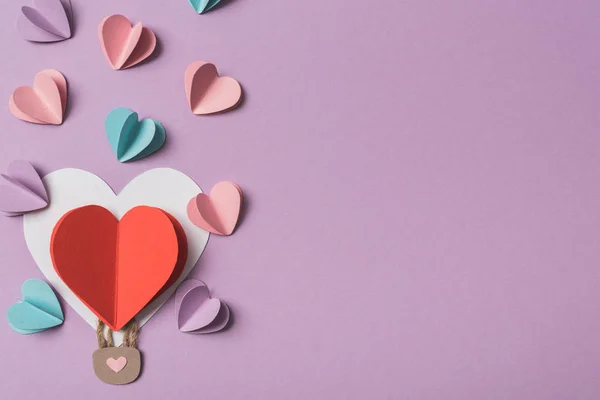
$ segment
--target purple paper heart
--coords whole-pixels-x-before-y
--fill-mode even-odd
[[[22,36],[28,40],[36,42],[54,42],[64,40],[71,37],[71,30],[70,21],[72,17],[72,10],[70,0],[34,0],[33,6],[22,6],[22,12],[17,22],[17,27]]]
[[[225,303],[216,298],[211,298],[208,287],[202,282],[197,280],[187,280],[182,283],[177,290],[175,298],[178,318],[178,328],[183,332],[204,334],[222,330],[228,323],[230,314],[229,309]]]
[[[26,212],[37,210],[48,206],[48,196],[42,180],[32,165],[26,161],[18,161],[13,161],[9,166],[6,174],[0,174],[0,213],[7,216],[16,216],[21,215]]]

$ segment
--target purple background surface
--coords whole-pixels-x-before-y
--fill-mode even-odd
[[[69,112],[62,127],[37,126],[14,119],[5,107],[1,114],[0,168],[17,158],[30,159],[44,173],[71,166],[95,172],[118,190],[138,174],[152,167],[169,166],[189,174],[206,190],[221,179],[239,182],[247,197],[248,213],[237,233],[228,238],[213,237],[192,276],[202,279],[232,308],[236,322],[227,332],[201,337],[178,333],[171,299],[142,330],[143,376],[131,386],[115,387],[99,383],[92,370],[91,355],[96,346],[94,331],[67,306],[64,326],[35,336],[21,336],[0,323],[0,398],[5,399],[405,399],[596,399],[600,397],[600,82],[600,5],[599,1],[548,0],[366,1],[333,0],[311,3],[297,1],[231,0],[210,14],[197,16],[185,0],[74,0],[75,36],[65,42],[43,45],[24,42],[14,28],[21,1],[3,2],[0,8],[0,94],[7,100],[15,86],[31,83],[36,72],[46,68],[60,69],[69,81]],[[102,127],[107,112],[121,105],[164,123],[169,138],[165,148],[152,157],[123,166],[114,159]],[[154,29],[160,41],[159,56],[129,71],[111,71],[97,40],[97,25],[104,16],[119,12]],[[186,104],[182,76],[187,65],[196,60],[214,61],[221,73],[237,78],[245,88],[245,102],[237,111],[211,117],[193,117]],[[41,276],[25,245],[21,218],[0,219],[0,308],[6,310],[17,298],[24,279]]]

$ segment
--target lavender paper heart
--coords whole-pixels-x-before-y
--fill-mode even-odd
[[[48,196],[42,180],[32,165],[26,161],[18,160],[11,163],[8,168],[6,174],[0,174],[0,213],[6,216],[16,216],[21,215],[26,212],[37,210],[48,206]]]
[[[202,334],[216,332],[222,330],[228,323],[230,314],[229,309],[225,303],[216,298],[211,298],[208,287],[201,281],[195,280],[186,280],[180,285],[175,295],[175,299],[177,310],[178,326],[181,332]]]
[[[22,36],[27,40],[37,42],[52,42],[61,41],[70,38],[72,33],[71,30],[72,8],[70,0],[33,0],[33,6],[23,6],[21,10],[22,12],[17,22],[17,27]]]

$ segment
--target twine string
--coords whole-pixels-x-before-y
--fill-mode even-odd
[[[105,325],[103,321],[99,320],[98,321],[96,332],[98,344],[99,348],[114,347],[113,339],[112,330],[109,326],[106,336],[106,338],[104,334],[105,329]]]
[[[129,347],[136,348],[139,337],[139,326],[136,320],[132,319],[126,326],[126,329],[124,335],[123,344],[125,347]]]
[[[114,347],[113,332],[111,328],[106,326],[104,322],[98,319],[96,333],[99,349],[110,347]],[[123,347],[129,347],[136,348],[139,338],[139,326],[134,318],[126,324],[123,340]],[[106,336],[105,333],[105,328],[107,328]]]

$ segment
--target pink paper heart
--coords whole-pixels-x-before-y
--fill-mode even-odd
[[[132,27],[130,22],[125,16],[119,15],[112,15],[103,19],[99,26],[99,36],[102,49],[112,68],[116,70],[125,69],[134,66],[149,57],[156,47],[156,38],[154,33],[148,28],[142,26],[141,21]]]
[[[199,115],[203,115],[217,113],[225,111],[235,107],[240,101],[242,93],[241,86],[235,79],[228,77],[219,77],[215,64],[199,61],[191,64],[185,71],[185,88],[189,106],[194,114]]]
[[[64,112],[66,108],[67,96],[67,83],[65,78],[58,70],[45,70],[40,72],[35,76],[33,87],[25,86],[17,87],[9,99],[9,109],[14,116],[25,121],[40,124],[51,124],[58,125],[62,124]]]
[[[188,217],[193,224],[209,232],[220,235],[231,235],[236,227],[241,209],[242,201],[242,192],[240,187],[232,182],[225,181],[217,184],[212,188],[209,196],[203,193],[199,194],[190,200],[187,206],[187,211]]]
[[[178,324],[180,331],[202,334],[216,332],[222,330],[227,324],[229,320],[229,309],[226,304],[218,299],[210,297],[209,289],[202,281],[196,280],[188,280],[183,282],[178,289],[175,296],[175,301],[177,306]]]
[[[119,373],[125,367],[127,363],[127,359],[122,356],[117,359],[115,359],[112,357],[108,358],[106,361],[107,366],[116,373]]]

